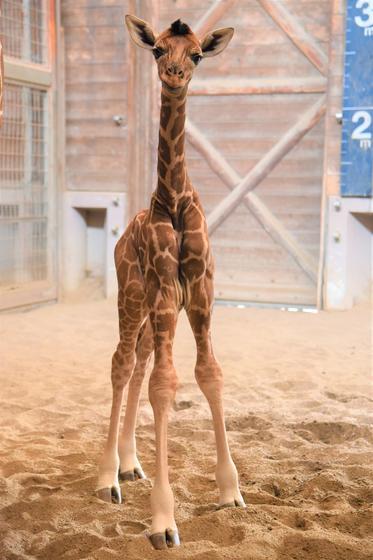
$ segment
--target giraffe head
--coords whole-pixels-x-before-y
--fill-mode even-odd
[[[230,27],[220,29],[207,33],[201,41],[197,38],[188,25],[178,20],[172,23],[170,27],[158,35],[153,30],[149,23],[131,15],[126,15],[125,19],[131,38],[138,46],[152,51],[157,65],[159,78],[169,93],[177,95],[181,90],[187,86],[191,79],[195,68],[203,58],[217,55],[225,49],[233,35],[234,29]]]

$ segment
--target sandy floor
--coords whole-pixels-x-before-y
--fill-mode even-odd
[[[214,479],[214,441],[208,409],[193,380],[194,344],[184,316],[180,318],[175,356],[181,383],[170,427],[170,473],[178,507],[177,519],[184,546],[166,553],[153,551],[142,533],[150,521],[149,502],[150,480],[125,484],[125,505],[119,506],[100,503],[93,495],[97,458],[103,446],[109,415],[111,394],[109,364],[117,336],[115,301],[55,305],[27,312],[0,316],[1,332],[0,414],[1,430],[0,461],[0,560],[25,559],[133,559],[255,560],[355,560],[373,558],[372,474],[373,466],[372,396],[370,373],[369,314],[361,308],[350,312],[310,314],[253,309],[215,308],[214,345],[226,376],[225,403],[230,442],[248,509],[213,511],[217,495]],[[143,467],[151,479],[154,474],[154,444],[152,418],[145,387],[139,420],[138,445]]]

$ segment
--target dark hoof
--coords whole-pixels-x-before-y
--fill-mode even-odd
[[[120,489],[114,486],[110,487],[106,487],[95,491],[96,496],[103,501],[108,503],[121,504],[122,501]]]
[[[166,536],[166,542],[168,547],[171,548],[180,546],[180,539],[178,531],[170,528],[169,528],[165,530]]]
[[[130,481],[134,481],[140,479],[146,479],[146,478],[145,474],[141,468],[136,467],[132,470],[127,471],[123,472],[124,473],[119,472],[119,479],[121,482]]]
[[[180,546],[180,540],[179,536],[178,531],[170,528],[166,528],[165,532],[160,532],[152,534],[146,534],[153,547],[157,550],[161,550],[163,549],[176,547]]]
[[[246,505],[243,500],[234,500],[234,501],[223,504],[216,507],[216,510],[219,510],[227,508],[241,507],[246,508]]]

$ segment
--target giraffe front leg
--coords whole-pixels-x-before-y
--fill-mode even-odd
[[[153,350],[153,335],[149,318],[148,318],[140,330],[137,342],[136,351],[136,365],[129,384],[127,403],[123,425],[119,440],[119,456],[120,462],[119,479],[121,482],[147,478],[137,457],[135,429],[141,388],[150,356]]]
[[[178,546],[180,542],[174,515],[174,496],[169,482],[168,471],[167,442],[168,414],[175,396],[177,385],[177,376],[171,360],[166,362],[157,360],[149,381],[149,396],[154,415],[156,444],[156,474],[151,496],[152,523],[149,538],[155,549]]]
[[[175,397],[177,386],[177,375],[173,363],[172,348],[178,312],[176,308],[174,292],[170,289],[167,298],[163,300],[161,290],[155,299],[155,307],[150,314],[154,338],[154,367],[149,380],[149,396],[154,415],[156,448],[156,470],[155,479],[151,495],[152,524],[148,539],[156,549],[179,546],[180,542],[174,515],[174,496],[169,482],[168,467],[167,438],[169,412]]]
[[[178,286],[179,270],[179,249],[176,234],[170,222],[169,217],[155,211],[148,226],[148,243],[149,259],[145,276],[147,300],[154,342],[154,364],[149,383],[149,396],[154,415],[156,448],[156,471],[154,484],[151,495],[152,524],[149,535],[149,540],[156,549],[178,546],[180,543],[174,513],[174,499],[168,476],[167,435],[169,412],[175,396],[177,385],[177,375],[173,364],[172,349],[174,339],[179,308]]]

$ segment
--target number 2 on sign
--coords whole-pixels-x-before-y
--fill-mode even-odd
[[[366,132],[372,123],[372,118],[370,114],[366,111],[356,111],[352,117],[352,122],[357,123],[362,120],[362,121],[353,131],[351,137],[352,139],[359,140],[361,149],[367,149],[371,147],[372,132]]]
[[[356,9],[361,10],[364,17],[360,16],[355,16],[355,23],[360,27],[364,28],[364,33],[366,36],[373,35],[373,0],[358,0],[356,3]]]

